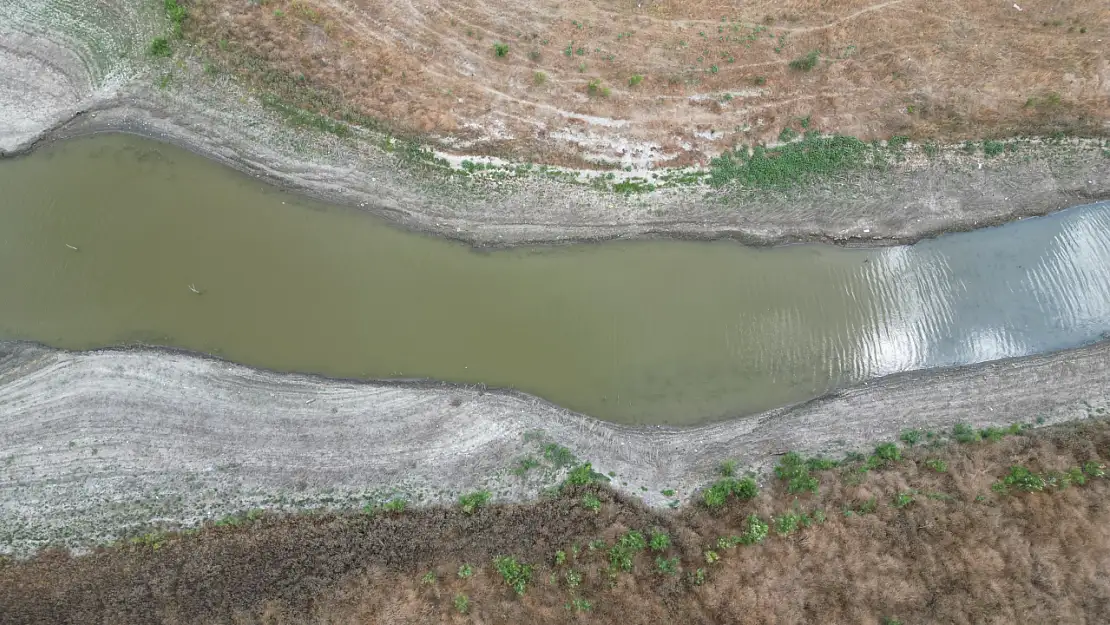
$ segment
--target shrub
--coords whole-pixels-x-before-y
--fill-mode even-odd
[[[534,84],[538,85],[542,85],[547,81],[547,76],[545,72],[541,71],[536,71],[533,76],[533,80]]]
[[[172,55],[172,49],[168,41],[165,37],[157,37],[152,40],[148,50],[150,55],[156,57],[167,57]]]
[[[638,86],[644,80],[644,76],[637,74],[634,75],[629,78],[629,86],[634,87]]]
[[[896,494],[893,501],[893,506],[896,508],[903,508],[914,502],[914,494],[911,492],[904,492]]]
[[[647,547],[647,543],[642,533],[634,530],[630,530],[623,535],[609,551],[610,566],[614,570],[630,571],[633,567],[633,560],[638,553],[642,551]]]
[[[404,512],[407,506],[407,499],[396,497],[384,503],[382,507],[385,511],[390,512],[399,513]]]
[[[665,558],[662,556],[656,556],[656,566],[658,571],[663,574],[672,575],[677,575],[679,571],[678,572],[679,557]]]
[[[992,490],[1002,494],[1006,493],[1011,489],[1027,492],[1036,492],[1043,491],[1047,485],[1046,480],[1041,476],[1034,473],[1027,468],[1022,466],[1012,466],[1009,473],[996,483],[992,485]]]
[[[757,516],[757,515],[753,514],[747,518],[747,527],[739,539],[741,543],[747,545],[752,545],[760,543],[765,539],[769,531],[769,525]]]
[[[464,564],[460,566],[457,573],[459,578],[466,579],[473,575],[473,571],[472,567],[468,564]]]
[[[599,498],[592,493],[588,493],[583,496],[581,501],[584,508],[596,512],[600,510],[601,502]]]
[[[726,460],[719,465],[719,474],[724,477],[734,477],[737,465],[736,461],[732,460]]]
[[[875,449],[874,455],[881,460],[888,462],[897,462],[901,460],[901,452],[897,445],[893,443],[884,443],[877,446]]]
[[[460,497],[459,504],[465,514],[472,514],[489,502],[491,495],[489,491],[479,491],[466,494]]]
[[[587,612],[593,609],[590,601],[582,598],[574,598],[564,606],[568,611],[572,609],[581,612]]]
[[[812,50],[803,56],[790,61],[789,66],[791,70],[806,72],[810,71],[816,67],[819,59],[820,52],[817,50]]]
[[[565,578],[568,588],[574,588],[580,585],[582,581],[582,575],[578,572],[572,569],[566,572]]]
[[[774,470],[775,476],[787,483],[787,489],[789,493],[816,492],[819,484],[818,480],[810,474],[809,469],[802,457],[795,452],[789,452],[783,456]]]
[[[952,432],[954,437],[958,442],[966,444],[976,442],[980,440],[980,433],[972,428],[968,425],[963,423],[958,423],[953,428]]]
[[[942,460],[935,458],[930,458],[925,460],[925,465],[930,469],[939,473],[947,472],[947,464]]]
[[[810,131],[804,134],[804,139],[769,149],[758,145],[749,157],[746,149],[725,153],[711,161],[710,184],[716,187],[736,181],[747,188],[778,188],[795,186],[819,176],[824,176],[865,166],[868,162],[866,157],[872,148],[855,137],[839,136],[822,137],[817,131]]]
[[[503,58],[507,56],[509,52],[509,48],[508,44],[500,43],[493,44],[493,49],[495,56],[499,58]]]
[[[994,157],[1004,152],[1005,148],[1005,144],[999,141],[983,141],[983,151],[986,157]]]
[[[703,496],[706,506],[712,509],[721,508],[727,501],[729,496],[733,495],[742,501],[750,500],[758,494],[758,487],[754,480],[750,478],[738,479],[730,477],[726,477],[715,482],[703,492]]]
[[[1088,476],[1101,478],[1106,476],[1106,467],[1096,462],[1091,461],[1084,464],[1083,470]]]
[[[502,576],[507,585],[512,588],[517,595],[524,596],[527,585],[531,579],[534,568],[530,565],[518,562],[515,558],[508,556],[501,556],[494,559],[493,563],[495,568]]]
[[[597,482],[609,481],[608,477],[593,470],[591,463],[587,462],[579,465],[571,469],[563,483],[563,487],[572,486],[582,486]]]
[[[902,431],[900,436],[900,440],[909,446],[915,445],[921,440],[923,435],[920,430],[912,429]]]
[[[657,552],[661,552],[670,547],[671,543],[670,537],[667,533],[659,531],[652,531],[649,544],[651,550]]]
[[[468,613],[469,611],[470,602],[468,596],[460,593],[454,597],[454,606],[457,612],[464,615]]]

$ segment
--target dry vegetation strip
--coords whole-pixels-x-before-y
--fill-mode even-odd
[[[902,444],[880,444],[873,454],[841,463],[782,456],[772,482],[760,494],[726,462],[719,482],[698,497],[699,504],[676,511],[650,511],[598,484],[586,465],[578,469],[558,497],[527,505],[486,506],[479,495],[452,509],[243,518],[182,536],[154,535],[78,558],[47,552],[30,561],[0,566],[0,597],[4,623],[561,623],[584,622],[625,623],[929,623],[1110,622],[1110,481],[1105,475],[1110,453],[1110,422],[1099,420],[1042,431],[954,430],[951,443],[925,433],[906,432]]]
[[[817,130],[869,139],[899,136],[946,141],[1050,133],[1105,134],[1110,106],[1110,7],[1103,0],[1065,0],[1013,8],[1013,3],[946,0],[746,2],[733,7],[701,1],[655,0],[639,3],[575,0],[563,3],[414,0],[267,0],[233,3],[217,0],[182,0],[189,9],[183,34],[199,43],[215,64],[282,101],[333,116],[383,120],[397,133],[421,135],[468,153],[490,153],[546,163],[577,163],[586,153],[620,162],[677,165],[701,161],[736,145],[773,141],[804,118]],[[620,125],[595,123],[598,117],[623,120]]]

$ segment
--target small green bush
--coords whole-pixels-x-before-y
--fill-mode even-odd
[[[554,443],[549,443],[543,446],[543,455],[545,459],[553,464],[557,468],[569,465],[575,463],[577,459],[573,453],[567,448]]]
[[[874,455],[879,459],[886,462],[899,462],[901,459],[901,451],[895,443],[883,443],[875,447]]]
[[[820,52],[817,50],[812,50],[805,55],[797,58],[789,62],[789,66],[791,70],[806,72],[810,71],[816,67],[819,59]]]
[[[914,494],[911,492],[902,492],[894,496],[893,503],[894,508],[903,508],[913,503],[914,501]]]
[[[733,495],[742,501],[750,500],[758,494],[758,487],[754,480],[750,478],[739,479],[727,477],[714,482],[703,494],[704,501],[707,507],[714,509],[722,507],[727,501],[729,496]]]
[[[629,87],[635,87],[644,81],[644,76],[637,74],[634,75],[629,78]]]
[[[385,502],[382,506],[383,509],[388,512],[399,513],[404,512],[408,503],[406,499],[400,497],[396,497]]]
[[[902,431],[900,436],[900,440],[909,446],[915,445],[922,440],[923,434],[920,430],[912,429]]]
[[[1005,150],[1005,144],[999,141],[983,141],[983,151],[985,156],[989,157],[993,157],[1003,153]]]
[[[494,559],[493,563],[495,568],[502,576],[507,585],[515,591],[517,595],[524,596],[527,585],[531,579],[534,568],[530,565],[518,562],[515,558],[508,556],[501,556]]]
[[[757,515],[753,514],[746,519],[747,526],[740,538],[741,543],[747,545],[752,545],[760,543],[766,538],[769,532],[769,525],[757,516]]]
[[[464,513],[468,514],[472,514],[487,504],[491,497],[490,491],[478,491],[466,494],[460,497],[459,504]]]
[[[592,493],[587,493],[583,495],[581,502],[584,508],[596,512],[600,510],[602,504],[599,498]]]
[[[947,472],[948,466],[943,460],[935,458],[930,458],[925,460],[925,466],[934,471],[939,473],[943,473]]]
[[[1107,475],[1105,466],[1093,461],[1091,461],[1084,464],[1083,470],[1085,474],[1091,477],[1103,478]]]
[[[614,570],[632,571],[633,565],[633,560],[637,554],[641,552],[647,547],[647,543],[642,533],[634,530],[630,530],[623,535],[609,551],[610,566]]]
[[[457,612],[464,615],[468,613],[470,608],[469,596],[460,593],[454,597],[454,606]]]
[[[473,571],[472,567],[468,564],[463,563],[459,568],[457,573],[459,578],[466,579],[473,575]]]
[[[591,463],[587,462],[576,466],[568,473],[566,478],[563,483],[563,487],[574,486],[582,486],[598,482],[605,482],[610,481],[608,477],[593,470]]]
[[[1047,485],[1046,480],[1041,476],[1022,466],[1012,466],[1009,473],[996,483],[992,485],[992,490],[999,493],[1007,493],[1010,489],[1014,489],[1025,492],[1036,492],[1043,491]]]
[[[657,570],[662,574],[671,575],[677,575],[679,572],[679,557],[665,558],[662,556],[657,556],[655,561]]]
[[[499,58],[503,58],[507,56],[509,52],[509,45],[504,43],[493,43],[493,49],[495,56]]]
[[[565,576],[566,583],[569,588],[575,588],[580,585],[582,581],[582,574],[572,569],[568,570]]]
[[[148,50],[150,55],[156,57],[167,57],[172,55],[172,49],[166,37],[157,37],[152,40]]]
[[[649,544],[650,549],[655,552],[661,552],[670,547],[671,543],[670,537],[667,533],[659,531],[653,531],[651,534]]]
[[[719,465],[718,472],[723,477],[734,477],[737,466],[736,460],[726,460]]]
[[[547,76],[545,72],[541,71],[536,71],[533,76],[533,81],[535,85],[542,85],[547,81]]]
[[[774,470],[776,477],[787,483],[787,489],[789,493],[816,492],[819,485],[818,479],[810,474],[809,468],[800,455],[795,452],[789,452],[782,457]]]
[[[966,444],[980,441],[980,433],[965,423],[958,423],[953,428],[952,432],[955,439],[960,443]]]

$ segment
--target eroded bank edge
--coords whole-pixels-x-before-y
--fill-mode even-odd
[[[904,430],[948,432],[958,423],[973,430],[1017,424],[1044,425],[1102,416],[1110,407],[1110,341],[1072,350],[948,370],[900,374],[841,391],[821,399],[743,419],[691,428],[629,427],[593,420],[523,394],[445,385],[360,383],[267,372],[177,352],[141,349],[72,353],[21,343],[6,343],[0,353],[0,423],[6,444],[0,451],[0,550],[22,557],[47,544],[79,549],[158,528],[188,528],[212,519],[237,518],[251,509],[284,512],[385,506],[455,504],[464,496],[487,492],[491,501],[523,501],[539,497],[575,474],[609,481],[612,487],[655,507],[673,507],[699,500],[725,460],[732,462],[730,473],[764,479],[786,452],[834,458],[872,450],[877,442],[896,440]]]
[[[497,246],[601,240],[622,237],[735,238],[752,245],[815,241],[873,245],[910,242],[942,233],[992,225],[1110,197],[1110,151],[1103,140],[1057,138],[971,143],[960,146],[912,146],[899,137],[875,146],[847,138],[800,135],[780,148],[796,153],[814,149],[846,153],[848,166],[798,186],[744,188],[745,184],[713,188],[700,182],[624,193],[568,182],[566,175],[538,176],[525,164],[506,165],[514,171],[523,168],[527,175],[491,176],[489,168],[473,166],[445,172],[434,153],[343,121],[343,133],[322,132],[311,124],[297,123],[296,111],[268,104],[267,94],[248,89],[228,75],[210,76],[200,55],[187,49],[170,59],[150,57],[143,46],[133,45],[123,85],[99,89],[92,78],[72,82],[92,85],[77,104],[67,107],[12,152],[23,152],[44,141],[99,131],[122,130],[172,142],[272,182],[324,199],[358,206],[408,228],[482,246]],[[47,65],[72,43],[58,33],[38,32],[38,37],[54,37],[53,45],[21,51]],[[721,164],[733,178],[745,179],[742,157]],[[57,62],[58,69],[80,74],[71,64]],[[6,44],[21,53],[19,40]]]

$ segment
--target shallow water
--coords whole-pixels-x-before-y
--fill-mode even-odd
[[[620,422],[689,424],[756,412],[814,397],[833,388],[900,371],[1017,356],[1082,344],[1110,329],[1110,205],[1086,207],[979,232],[953,235],[911,246],[863,250],[811,245],[756,250],[733,243],[641,241],[489,252],[397,230],[359,211],[301,199],[174,147],[126,136],[101,136],[53,146],[0,165],[0,339],[27,339],[77,349],[137,342],[186,348],[265,368],[359,378],[431,378],[518,388],[587,414]]]

